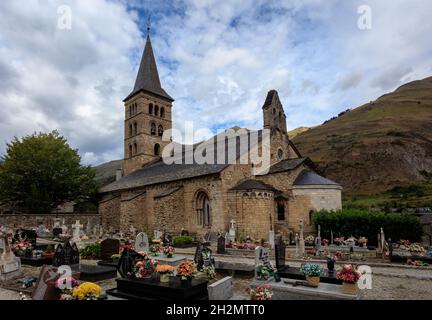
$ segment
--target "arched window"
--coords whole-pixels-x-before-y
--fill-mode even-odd
[[[209,199],[208,195],[204,192],[202,191],[197,194],[196,201],[195,200],[197,219],[197,224],[204,227],[210,227],[211,225],[211,208]]]
[[[152,122],[151,125],[151,135],[156,135],[156,124]]]
[[[137,143],[134,143],[134,153],[135,155],[139,152],[138,151]]]
[[[149,105],[149,114],[153,114],[153,105],[151,102]]]
[[[160,116],[162,119],[165,115],[165,111],[164,107],[161,107],[160,112]]]
[[[137,122],[134,122],[133,127],[134,125],[134,134],[137,135],[138,133],[138,127]]]
[[[159,106],[156,105],[155,108],[155,116],[158,116],[159,112]]]
[[[272,111],[274,115],[276,111],[274,107],[272,110]]]
[[[163,136],[163,129],[162,125],[159,125],[158,128],[158,136]]]
[[[313,224],[313,215],[314,213],[312,209],[310,212],[309,210],[309,225],[312,226]]]
[[[132,136],[133,134],[133,127],[131,123],[129,126],[129,136]]]
[[[129,145],[129,157],[131,158],[133,155],[133,150],[132,145]]]
[[[129,108],[129,117],[132,117],[133,112],[132,107],[132,105],[130,105]]]
[[[279,221],[281,221],[285,220],[285,199],[281,198],[279,198],[275,201],[277,201],[277,217]]]
[[[155,144],[154,149],[154,154],[155,156],[159,156],[160,154],[160,146],[159,144]]]

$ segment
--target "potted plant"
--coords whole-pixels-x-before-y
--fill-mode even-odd
[[[163,251],[164,255],[168,258],[172,258],[174,255],[175,251],[174,247],[170,246],[165,246],[163,249]]]
[[[270,289],[270,287],[268,284],[264,286],[260,285],[255,289],[251,288],[247,288],[246,291],[249,296],[250,300],[271,300],[273,293]]]
[[[343,281],[342,292],[346,294],[350,294],[353,295],[357,294],[357,283],[362,274],[356,270],[356,266],[355,268],[352,264],[347,264],[345,265],[344,265],[341,271],[337,272],[336,276],[337,278],[342,280]]]
[[[320,282],[320,277],[323,273],[323,268],[319,266],[321,265],[316,264],[312,264],[308,263],[308,264],[303,265],[300,270],[305,276],[306,280],[309,284],[314,286],[318,286]]]
[[[173,266],[169,265],[160,265],[156,266],[156,271],[160,276],[160,282],[163,283],[168,283],[170,275],[172,275],[175,269]]]
[[[160,246],[160,240],[153,240],[152,243],[153,243],[150,249],[150,251],[154,256],[158,256],[159,252],[161,251]]]
[[[195,267],[194,262],[190,261],[181,262],[177,269],[177,276],[180,277],[181,282],[184,283],[190,283],[195,273]]]
[[[145,260],[140,260],[136,262],[135,266],[132,268],[132,272],[129,276],[132,278],[141,279],[146,279],[150,278],[155,271],[158,263],[156,260],[152,259],[143,259]]]
[[[262,281],[268,280],[272,274],[271,270],[266,266],[264,265],[258,265],[256,268],[256,270],[257,280]]]
[[[312,235],[307,236],[304,240],[305,244],[309,246],[313,246],[315,242],[315,237]]]

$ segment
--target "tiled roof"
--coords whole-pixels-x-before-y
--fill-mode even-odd
[[[271,186],[261,181],[257,180],[247,180],[243,182],[242,182],[231,189],[232,190],[254,190],[252,189],[261,190],[266,190],[273,191],[277,190],[275,189]]]
[[[303,170],[299,175],[294,182],[295,187],[296,186],[313,185],[331,185],[340,186],[337,183],[321,176],[314,172],[307,170]]]

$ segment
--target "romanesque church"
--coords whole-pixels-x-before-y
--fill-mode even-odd
[[[127,232],[131,225],[140,230],[151,232],[155,230],[172,234],[179,234],[185,228],[189,233],[201,236],[209,231],[225,233],[229,229],[230,221],[234,220],[237,238],[268,239],[269,231],[282,234],[286,237],[290,237],[298,231],[300,219],[304,222],[306,232],[312,232],[312,215],[321,209],[336,210],[341,208],[341,186],[319,175],[312,161],[300,153],[288,137],[285,112],[276,90],[271,90],[263,100],[263,129],[270,131],[270,166],[265,175],[254,175],[253,164],[230,163],[200,164],[196,163],[166,164],[162,159],[162,150],[168,143],[161,138],[166,130],[172,128],[172,111],[174,99],[162,88],[149,34],[133,91],[124,100],[125,111],[124,132],[124,156],[122,178],[100,189],[99,211],[104,227]]]

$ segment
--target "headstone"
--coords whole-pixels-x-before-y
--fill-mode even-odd
[[[275,250],[275,254],[276,266],[277,270],[279,270],[285,267],[286,263],[285,258],[286,260],[286,247],[285,243],[282,238],[283,237],[279,235],[276,237]]]
[[[86,233],[89,237],[92,232],[92,228],[90,218],[88,218],[87,221],[86,229]]]
[[[33,300],[57,300],[59,295],[58,290],[55,286],[55,281],[61,276],[57,272],[57,268],[52,266],[44,265],[41,269],[36,285],[33,291],[31,296]]]
[[[385,249],[385,235],[382,227],[381,226],[380,233],[380,239],[381,243],[380,246],[383,253],[384,253]]]
[[[53,229],[56,228],[60,228],[61,226],[61,222],[59,218],[54,218],[53,221]]]
[[[149,242],[147,234],[145,232],[141,232],[136,236],[135,245],[135,249],[137,252],[141,252],[144,251],[148,253],[149,251]]]
[[[234,294],[234,290],[233,281],[232,277],[226,277],[220,280],[219,280],[208,286],[209,301],[210,300],[228,300],[232,298]]]
[[[319,256],[321,255],[321,240],[320,225],[318,225],[318,234],[316,238],[315,239],[315,243],[316,255]]]
[[[204,267],[208,267],[212,266],[215,267],[215,261],[212,255],[212,251],[205,243],[202,252],[202,259],[203,265]],[[199,270],[202,270],[202,265],[201,268],[198,268],[200,266],[197,266],[198,271]]]
[[[118,265],[117,270],[122,278],[128,278],[128,273],[130,273],[135,265],[136,260],[143,260],[144,256],[141,255],[135,251],[130,249],[125,248],[119,261]]]
[[[112,255],[117,254],[119,254],[120,248],[120,241],[117,239],[113,239],[109,238],[104,240],[101,243],[101,259],[102,261],[106,261],[111,260]]]
[[[154,233],[154,239],[161,239],[161,238],[163,234],[161,231],[155,230]]]
[[[295,243],[296,247],[295,252],[295,257],[299,258],[298,257],[300,256],[299,239],[298,233],[296,233],[295,238]]]
[[[80,234],[81,236],[81,229],[83,226],[78,219],[74,225],[72,225],[73,229],[73,236],[72,241],[77,242],[75,243],[80,243],[81,239]]]
[[[60,244],[56,247],[54,254],[53,261],[52,265],[55,267],[59,267],[65,265],[74,266],[79,264],[79,250],[75,242],[72,246],[69,241],[66,241],[64,245]]]
[[[333,232],[331,229],[331,237],[330,244],[333,245]]]
[[[136,228],[132,225],[131,225],[129,230],[130,232],[131,237],[136,237]]]
[[[274,248],[275,246],[275,232],[272,230],[270,230],[269,233],[269,243],[271,248]]]
[[[216,233],[212,231],[208,231],[204,236],[204,240],[205,242],[214,243],[216,241],[217,241],[218,236],[217,233]]]
[[[217,242],[217,253],[220,254],[225,254],[226,252],[226,240],[224,236],[220,235],[219,236]]]
[[[62,229],[62,234],[66,235],[68,231],[68,228],[65,222],[65,219],[63,218],[61,227]]]
[[[2,234],[1,237],[3,239],[4,247],[3,252],[0,257],[0,281],[2,282],[10,280],[15,278],[21,275],[21,262],[20,258],[16,257],[12,251],[10,246],[9,241],[7,234]]]
[[[15,233],[14,237],[14,241],[21,242],[28,242],[32,244],[34,246],[36,246],[37,240],[37,233],[33,230],[18,229]]]
[[[302,256],[300,257],[304,257],[305,253],[305,249],[304,232],[304,227],[303,220],[300,220],[299,227],[300,231],[299,240],[299,254]]]
[[[203,244],[199,242],[197,245],[194,257],[194,262],[199,266],[202,268],[203,264],[204,264],[202,256],[203,246]],[[200,270],[199,267],[198,270]]]
[[[230,222],[229,236],[229,240],[232,242],[236,241],[235,240],[236,235],[235,226],[235,221],[233,218]]]
[[[257,246],[255,250],[255,267],[259,265],[263,265],[267,267],[273,274],[276,282],[280,282],[281,280],[279,276],[277,274],[276,270],[274,270],[273,266],[270,261],[269,256],[269,251],[268,249],[261,246]],[[255,277],[256,275],[256,268],[255,269]]]

